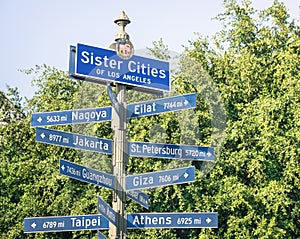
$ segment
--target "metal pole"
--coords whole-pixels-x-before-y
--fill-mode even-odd
[[[113,208],[117,213],[117,226],[110,225],[110,238],[115,239],[126,239],[127,231],[127,222],[125,212],[126,193],[125,190],[125,171],[128,159],[128,152],[127,154],[128,145],[126,137],[127,122],[126,121],[126,86],[120,84],[116,84],[116,92],[118,101],[120,104],[119,111],[119,115],[114,110],[112,122],[112,126],[114,131],[114,138],[113,161],[113,175],[114,173],[116,183],[113,196],[113,202],[112,204]]]
[[[128,144],[126,136],[127,127],[126,106],[126,85],[116,83],[116,90],[117,100],[119,103],[119,110],[116,110],[113,106],[112,125],[114,133],[114,145],[112,158],[113,162],[113,174],[115,178],[115,185],[113,195],[113,200],[112,207],[117,213],[117,226],[110,224],[109,233],[111,239],[126,239],[127,231],[127,217],[125,212],[126,194],[125,188],[126,186],[126,168],[128,160]],[[133,54],[133,47],[129,39],[129,35],[125,31],[125,26],[131,22],[123,10],[114,22],[120,27],[120,31],[115,37],[115,42],[109,47],[115,49],[118,56],[124,59],[129,59]],[[122,44],[126,44],[126,48],[122,48]]]

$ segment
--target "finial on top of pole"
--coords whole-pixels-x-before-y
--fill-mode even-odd
[[[117,17],[114,22],[117,24],[122,21],[122,22],[126,22],[126,25],[130,23],[131,22],[128,17],[124,11],[122,11]]]
[[[125,27],[131,22],[128,17],[124,11],[122,11],[117,17],[114,21],[120,28],[120,29],[119,33],[115,35],[115,39],[114,39],[116,43],[111,44],[110,48],[115,49],[119,57],[126,60],[130,59],[133,55],[134,51],[134,47],[130,41],[130,37],[129,36],[125,31]]]

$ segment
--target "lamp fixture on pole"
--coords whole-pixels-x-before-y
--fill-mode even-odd
[[[118,56],[123,59],[126,60],[130,59],[133,56],[134,52],[134,48],[132,43],[131,43],[129,35],[125,32],[125,27],[131,22],[128,17],[124,11],[123,10],[115,20],[114,23],[116,23],[120,28],[120,29],[119,33],[115,35],[115,43],[111,44],[109,48],[115,49]]]

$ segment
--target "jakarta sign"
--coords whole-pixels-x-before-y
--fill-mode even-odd
[[[128,60],[121,59],[114,50],[104,49],[92,46],[81,44],[77,44],[77,47],[71,46],[70,53],[70,65],[69,69],[71,77],[78,79],[95,82],[102,84],[107,84],[108,81],[129,85],[141,88],[145,91],[170,91],[169,63],[167,62],[138,56],[134,56]]]

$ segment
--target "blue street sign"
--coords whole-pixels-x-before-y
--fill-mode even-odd
[[[93,184],[99,186],[105,187],[109,189],[114,189],[114,176],[106,173],[77,164],[61,159],[60,160],[60,174],[79,180],[84,182]]]
[[[120,115],[120,103],[118,102],[116,94],[113,91],[111,85],[107,84],[107,94],[111,102],[113,107],[118,115]]]
[[[128,229],[154,228],[218,228],[218,213],[214,212],[209,212],[207,213],[135,213],[127,215],[127,225]]]
[[[77,216],[58,216],[46,217],[24,218],[24,233],[52,232],[70,231],[93,230],[101,230],[109,228],[109,224],[107,220],[101,215],[81,215]]]
[[[92,46],[81,44],[77,44],[77,47],[71,46],[70,49],[70,60],[69,73],[72,78],[94,82],[106,85],[107,81],[119,83],[136,87],[144,91],[155,92],[160,91],[170,91],[170,84],[169,63],[164,61],[147,58],[139,56],[134,56],[128,60],[121,59],[114,50],[104,49]]]
[[[138,190],[133,190],[131,191],[127,191],[127,196],[141,205],[147,209],[149,209],[149,196],[146,194]]]
[[[58,125],[77,124],[94,122],[107,121],[111,121],[112,117],[111,107],[103,107],[101,108],[79,109],[72,110],[58,111],[51,112],[33,113],[31,120],[31,127],[45,126]]]
[[[99,230],[98,232],[98,239],[107,239],[107,237],[103,235]]]
[[[141,157],[150,157],[161,158],[180,159],[189,160],[202,161],[210,161],[214,160],[214,148],[212,147],[197,146],[185,145],[163,144],[154,143],[140,142],[129,142],[129,149],[128,151],[130,156]]]
[[[195,168],[196,167],[192,166],[191,167],[187,167],[183,168],[168,170],[163,171],[153,172],[142,174],[131,175],[126,177],[126,190],[131,190],[147,188],[164,186],[169,185],[177,184],[181,184],[195,181]]]
[[[171,112],[185,109],[194,108],[196,107],[196,95],[197,94],[193,93],[192,94],[188,94],[177,96],[159,99],[154,100],[150,101],[140,102],[132,104],[127,105],[127,118],[134,118],[138,117],[158,114],[163,113]]]
[[[108,220],[114,225],[116,226],[117,220],[117,213],[104,201],[98,196],[98,212],[100,213]]]
[[[71,162],[61,159],[60,160],[60,174],[79,180],[84,182],[93,184],[99,186],[105,187],[109,189],[114,189],[114,176],[94,169],[88,168],[84,166]],[[128,191],[127,194],[128,197],[140,204],[144,207],[148,209],[149,207],[148,201],[149,199],[148,195],[138,190],[133,190],[135,191]]]
[[[112,140],[105,139],[78,134],[44,128],[36,127],[36,141],[48,144],[56,145],[60,146],[91,151],[107,154],[112,154]]]
[[[83,109],[67,110],[63,111],[41,112],[32,114],[31,123],[31,127],[49,126],[58,125],[77,124],[108,121],[112,120],[112,107],[108,106],[108,107],[95,108]],[[175,111],[192,108],[196,107],[196,95],[195,93],[189,94],[178,96],[148,101],[131,104],[127,105],[127,118],[133,118]],[[107,89],[109,98],[113,106],[118,114],[120,105],[117,99],[115,94],[112,90],[112,87],[108,84]]]

